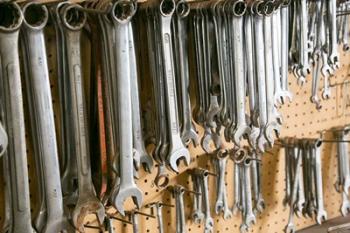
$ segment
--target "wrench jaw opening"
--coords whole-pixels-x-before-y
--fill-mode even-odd
[[[241,141],[243,137],[247,138],[250,134],[251,136],[251,128],[247,125],[238,125],[234,132],[233,131],[232,139],[233,137],[233,141],[239,148],[241,145]]]
[[[281,125],[276,122],[271,122],[267,124],[265,128],[265,134],[264,134],[268,142],[270,147],[272,147],[274,143],[273,131],[278,139],[280,133],[281,127]]]
[[[105,211],[104,207],[100,201],[94,196],[84,196],[84,198],[80,198],[77,203],[72,213],[72,220],[75,228],[80,232],[85,232],[84,227],[84,220],[87,215],[92,214],[96,214],[97,219],[99,223],[99,225],[103,225],[105,215]]]
[[[317,210],[316,221],[319,225],[323,224],[321,223],[327,220],[327,214],[325,210]]]
[[[189,152],[187,148],[183,147],[177,147],[177,149],[176,150],[172,150],[170,151],[168,159],[169,165],[171,168],[173,170],[178,173],[179,172],[178,163],[180,160],[184,160],[186,166],[188,166],[190,164],[190,160],[191,160]]]
[[[189,145],[191,141],[196,148],[199,144],[199,137],[197,133],[191,125],[191,128],[188,130],[183,130],[181,136],[182,140],[185,145]]]
[[[295,223],[288,223],[288,224],[285,229],[285,233],[295,233],[296,232],[296,228],[294,224]]]
[[[121,185],[119,189],[116,194],[116,196],[112,195],[111,198],[113,205],[118,211],[122,216],[125,216],[124,203],[127,199],[127,198],[132,197],[132,199],[138,210],[141,206],[143,201],[143,194],[141,190],[134,184],[134,185],[126,187]]]
[[[140,163],[142,164],[143,168],[146,172],[151,173],[153,166],[153,160],[151,156],[150,157],[147,153],[140,156]]]
[[[350,203],[348,197],[348,195],[344,192],[342,192],[342,200],[343,198],[342,204],[340,210],[340,211],[343,217],[344,215],[344,217],[347,216],[350,212]]]

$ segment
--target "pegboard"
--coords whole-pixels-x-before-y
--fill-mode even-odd
[[[294,94],[293,101],[280,107],[283,118],[283,124],[280,137],[290,136],[301,137],[319,137],[319,131],[328,129],[334,126],[344,125],[350,121],[350,84],[339,85],[350,80],[350,53],[341,53],[341,67],[331,79],[332,89],[332,98],[322,102],[322,109],[318,111],[310,101],[311,85],[311,76],[307,78],[307,81],[303,87],[297,86],[296,79],[293,75],[289,75],[289,88]],[[282,203],[285,194],[284,173],[284,150],[277,145],[272,149],[265,153],[262,160],[262,190],[266,205],[266,209],[257,219],[257,223],[252,227],[251,232],[260,233],[276,233],[282,232],[288,220],[289,212],[289,207],[284,207]],[[341,195],[336,192],[333,185],[336,180],[337,169],[336,144],[324,143],[322,149],[324,200],[329,219],[340,216]],[[51,85],[58,140],[60,145],[60,129],[57,80],[61,77],[57,77],[56,56],[56,44],[53,27],[49,25],[46,30],[47,51]],[[180,184],[192,191],[192,181],[186,170],[195,167],[203,167],[213,172],[213,167],[210,158],[200,147],[195,148],[190,144],[189,149],[193,160],[188,168],[181,164],[179,174],[170,173],[170,184]],[[153,182],[156,175],[156,167],[152,173],[148,174],[141,170],[139,174],[140,178],[136,181],[138,186],[144,191],[144,204],[158,201],[169,204],[175,204],[171,194],[165,189],[158,189]],[[230,220],[225,220],[220,216],[216,216],[214,212],[215,194],[215,177],[209,176],[209,187],[211,211],[214,220],[214,233],[228,232],[232,233],[239,232],[239,226],[241,222],[241,216],[234,216]],[[38,196],[36,195],[37,185],[32,145],[30,137],[27,105],[25,101],[25,109],[28,162],[30,189],[31,193],[32,213],[39,209],[36,205]],[[185,208],[187,231],[193,233],[202,233],[204,230],[202,225],[193,224],[191,218],[193,194],[185,193]],[[163,215],[165,232],[175,232],[175,208],[163,207]],[[140,232],[157,233],[157,219],[139,215]],[[226,182],[229,206],[233,205],[233,162],[229,160],[226,173]],[[130,233],[134,231],[131,225],[115,220],[113,222],[116,232]],[[295,225],[299,229],[315,224],[314,219],[295,218]],[[83,53],[84,63],[89,64],[89,50],[85,49]],[[86,220],[89,225],[98,225],[90,215]],[[4,207],[4,193],[0,191],[0,204]],[[2,207],[0,218],[0,225],[4,221],[5,213]],[[150,209],[143,207],[140,212],[150,213]],[[199,136],[203,136],[203,130],[198,126]],[[86,232],[99,232],[98,230],[86,229]],[[87,47],[88,45],[87,35],[83,35]],[[325,137],[331,139],[332,135],[327,133]],[[232,148],[232,144],[226,143],[227,148]],[[5,185],[2,175],[0,181]],[[321,79],[320,92],[323,85]]]

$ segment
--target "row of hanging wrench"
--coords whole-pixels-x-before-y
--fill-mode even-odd
[[[284,201],[285,205],[289,204],[290,212],[288,223],[284,231],[289,233],[297,231],[294,223],[294,213],[299,217],[303,216],[312,218],[315,217],[317,223],[320,224],[327,219],[327,214],[324,208],[322,172],[321,151],[322,140],[318,139],[306,139],[284,138],[280,140],[285,150],[285,163],[286,193]]]

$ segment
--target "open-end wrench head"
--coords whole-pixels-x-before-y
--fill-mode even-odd
[[[101,202],[95,197],[93,198],[83,198],[79,199],[72,213],[72,219],[74,227],[80,232],[84,232],[84,221],[86,216],[90,214],[96,214],[97,219],[100,225],[104,222],[105,214],[105,209]]]
[[[249,232],[249,230],[248,226],[244,223],[243,222],[240,226],[239,231],[240,229],[240,233],[245,233]]]
[[[249,215],[245,216],[245,225],[249,227],[248,228],[251,226],[256,224],[256,218],[254,214],[252,213]]]
[[[322,92],[322,97],[325,101],[326,100],[330,99],[331,95],[331,91],[330,88],[324,88]]]
[[[258,213],[262,213],[266,207],[264,199],[261,197],[260,196],[256,203],[255,208],[257,212]]]
[[[347,199],[345,202],[344,200],[343,202],[340,209],[342,216],[344,216],[344,217],[348,215],[350,212],[350,203]],[[347,195],[345,195],[346,197],[347,198]]]
[[[280,134],[281,126],[277,122],[273,121],[274,122],[270,122],[266,125],[264,135],[265,133],[265,136],[271,147],[272,145],[273,147],[274,141],[273,132],[274,132],[276,137],[278,138]]]
[[[249,126],[245,125],[238,125],[234,132],[233,133],[232,138],[234,143],[239,147],[241,146],[241,141],[244,136],[246,136],[250,135],[251,131],[251,128]]]
[[[224,210],[224,215],[223,218],[224,216],[224,220],[231,219],[233,215],[232,211],[228,208],[224,208],[223,212]]]
[[[264,153],[265,152],[265,148],[268,144],[268,141],[264,135],[264,134],[261,133],[259,137],[258,136],[257,148],[260,152]]]
[[[317,210],[316,221],[319,225],[323,223],[322,222],[326,221],[327,219],[327,214],[325,210]]]
[[[348,178],[347,177],[344,181],[343,188],[343,193],[344,191],[347,196],[349,193],[350,183],[350,179]]]
[[[322,108],[321,102],[318,96],[311,96],[310,99],[311,102],[315,104],[317,110],[321,110]]]
[[[141,163],[143,167],[146,172],[151,173],[153,168],[153,161],[152,157],[147,154],[143,154],[145,155],[141,155],[140,159],[140,163]]]
[[[205,221],[204,232],[207,233],[213,233],[213,230],[214,222],[213,218],[209,217],[206,216]]]
[[[197,211],[193,213],[192,217],[194,222],[197,224],[201,224],[203,221],[205,217],[204,213],[199,210],[197,210]]]
[[[294,224],[295,223],[288,223],[285,229],[285,233],[295,233],[296,232],[296,228]]]
[[[176,172],[179,172],[178,165],[178,161],[183,159],[187,167],[190,163],[191,159],[190,154],[187,148],[185,147],[181,147],[176,150],[171,151],[171,152],[169,155],[169,160],[168,158],[170,168]]]
[[[224,211],[224,205],[223,201],[216,201],[215,206],[215,212],[218,216],[220,212],[223,211]]]
[[[135,185],[127,187],[120,187],[114,199],[115,200],[112,200],[114,206],[122,216],[125,216],[124,203],[127,199],[127,198],[132,197],[133,201],[137,208],[138,210],[141,206],[143,201],[143,194],[141,190]]]
[[[195,147],[199,145],[199,138],[197,133],[191,126],[191,129],[190,130],[182,131],[184,132],[181,136],[184,144],[188,145],[191,141]]]

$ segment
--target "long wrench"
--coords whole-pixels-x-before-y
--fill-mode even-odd
[[[120,213],[121,215],[125,216],[124,203],[127,198],[132,197],[134,202],[138,208],[140,208],[143,200],[142,191],[136,186],[133,175],[133,152],[132,129],[132,116],[131,89],[130,80],[131,76],[130,71],[130,64],[129,35],[129,27],[130,21],[136,11],[135,6],[132,2],[126,1],[119,1],[113,5],[111,17],[112,17],[115,30],[115,53],[117,81],[117,98],[118,106],[113,106],[119,109],[118,114],[119,135],[124,135],[119,138],[120,160],[120,185],[118,191],[111,198],[113,204]]]
[[[130,72],[131,78],[130,83],[132,92],[131,91],[132,107],[132,112],[133,144],[137,154],[139,153],[140,162],[143,166],[145,171],[150,173],[152,169],[153,165],[153,161],[151,157],[147,152],[145,148],[143,136],[142,131],[141,122],[139,94],[139,89],[137,72],[136,61],[135,49],[133,35],[132,24],[128,25],[129,46]]]
[[[6,17],[0,23],[0,39],[1,75],[2,86],[0,85],[3,98],[2,100],[5,114],[4,123],[9,137],[8,148],[6,154],[9,164],[10,183],[6,185],[11,185],[12,205],[12,232],[20,233],[35,232],[32,228],[31,220],[28,175],[24,121],[23,101],[19,59],[18,48],[18,39],[19,29],[23,21],[22,11],[16,3],[10,2],[0,2],[0,14]]]
[[[60,179],[57,147],[54,117],[48,71],[46,51],[43,31],[48,19],[48,9],[44,6],[32,2],[25,5],[23,9],[24,18],[23,27],[23,43],[25,51],[24,56],[26,59],[26,79],[28,98],[31,105],[32,132],[36,139],[35,153],[40,157],[41,168],[43,173],[44,198],[47,210],[46,217],[43,227],[39,232],[58,232],[66,229],[73,230],[64,213]]]
[[[100,224],[104,222],[105,211],[101,202],[97,199],[91,178],[90,154],[88,144],[87,115],[84,96],[84,89],[82,77],[81,44],[81,31],[86,21],[86,14],[76,9],[80,5],[72,4],[67,4],[60,9],[61,19],[63,23],[66,41],[68,73],[70,81],[70,99],[72,107],[72,123],[74,134],[75,151],[77,155],[78,187],[78,200],[72,214],[73,225],[82,232],[84,232],[84,219],[87,214],[92,213],[96,214]]]
[[[184,145],[181,139],[179,125],[178,117],[176,91],[174,71],[173,56],[172,46],[171,27],[171,21],[175,8],[175,4],[173,0],[162,0],[159,7],[161,33],[162,51],[164,62],[164,71],[166,87],[165,89],[166,93],[166,102],[169,132],[170,134],[169,140],[170,138],[169,153],[168,151],[167,161],[172,169],[176,172],[179,171],[177,163],[179,159],[184,159],[187,166],[190,162],[190,155],[188,149]]]

